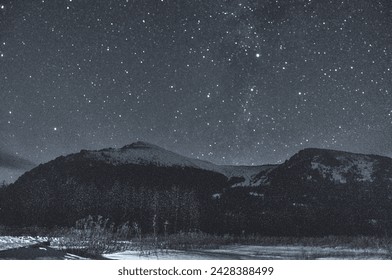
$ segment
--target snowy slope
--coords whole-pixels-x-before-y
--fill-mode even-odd
[[[260,186],[261,182],[257,175],[261,173],[271,169],[275,167],[274,165],[265,165],[261,166],[219,166],[220,170],[221,168],[221,173],[227,175],[225,176],[229,178],[234,177],[240,177],[244,178],[244,181],[235,184],[231,187],[252,186]]]
[[[315,156],[311,162],[311,168],[317,171],[321,174],[323,178],[329,178],[333,181],[337,183],[344,184],[351,178],[358,182],[373,182],[374,166],[377,160],[366,155],[354,154],[345,154],[343,155],[336,155],[334,158],[335,161],[333,165],[328,165],[324,163],[321,157]]]
[[[273,184],[285,185],[294,183],[297,185],[317,186],[328,185],[373,186],[386,186],[390,185],[392,174],[392,159],[383,156],[373,155],[359,154],[341,151],[311,148],[307,148],[297,153],[284,163],[267,175],[267,183]]]
[[[133,164],[148,165],[150,164],[158,166],[167,167],[175,166],[182,167],[191,167],[209,170],[213,170],[216,166],[211,163],[195,159],[188,158],[149,143],[139,141],[123,147],[119,149],[113,149],[113,148],[96,151],[89,151],[86,156],[96,160],[104,161],[114,165]]]

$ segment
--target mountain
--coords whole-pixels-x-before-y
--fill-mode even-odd
[[[159,219],[172,221],[172,231],[194,228],[208,229],[210,222],[209,210],[211,206],[211,197],[229,187],[238,186],[247,182],[251,183],[252,177],[265,167],[220,166],[204,161],[185,157],[146,142],[137,142],[118,149],[105,149],[97,151],[83,150],[79,153],[59,157],[45,164],[42,164],[21,176],[15,183],[9,186],[2,196],[2,212],[0,216],[5,224],[13,224],[49,226],[60,225],[73,225],[75,221],[90,215],[101,215],[119,223],[123,221],[138,222],[144,229],[151,230],[151,221],[159,210]]]
[[[283,164],[272,171],[268,176],[272,185],[281,185],[288,181],[292,184],[307,186],[313,186],[317,185],[326,186],[335,186],[339,185],[346,186],[363,186],[390,185],[392,182],[392,159],[385,157],[374,155],[369,155],[357,154],[339,151],[320,149],[305,149],[295,155]]]
[[[9,225],[69,226],[89,215],[101,215],[116,223],[128,222],[137,223],[146,233],[155,229],[162,231],[164,223],[169,232],[199,229],[203,231],[217,233],[258,233],[268,235],[307,235],[311,236],[333,234],[379,234],[392,233],[392,222],[390,218],[392,213],[392,159],[374,155],[364,155],[324,149],[304,149],[280,165],[250,166],[220,166],[207,162],[182,156],[146,142],[137,142],[118,149],[105,149],[97,151],[82,150],[78,153],[60,157],[39,166],[26,173],[0,193],[0,222]]]
[[[241,182],[236,185],[247,184],[245,185],[257,183],[252,178],[266,166],[219,166],[207,161],[189,158],[167,150],[155,145],[145,142],[139,141],[123,147],[119,149],[110,148],[97,151],[90,151],[82,150],[81,153],[84,157],[93,160],[103,162],[116,166],[133,164],[138,165],[153,165],[159,167],[190,168],[205,170],[222,174],[229,178],[237,178]],[[76,154],[75,157],[80,156]]]
[[[392,159],[387,157],[349,153],[347,152],[312,148],[300,151],[282,164],[276,167],[262,171],[253,178],[261,183],[255,188],[248,188],[248,194],[244,188],[241,192],[237,189],[227,191],[219,198],[228,206],[224,211],[236,214],[230,218],[241,221],[241,227],[251,231],[261,232],[271,235],[291,234],[298,235],[355,234],[385,234],[392,231],[392,222],[391,218],[392,210]],[[241,196],[243,201],[238,202]],[[245,204],[249,207],[240,207]]]

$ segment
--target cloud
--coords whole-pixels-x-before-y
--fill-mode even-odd
[[[17,170],[25,170],[34,167],[35,165],[34,163],[15,155],[13,155],[7,152],[3,151],[0,150],[0,168],[5,168]]]

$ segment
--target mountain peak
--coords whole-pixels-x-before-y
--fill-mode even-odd
[[[308,147],[310,148],[305,148],[299,151],[298,154],[354,154],[344,151],[330,149],[318,148],[312,147]]]
[[[118,149],[110,148],[97,151],[90,151],[84,156],[97,160],[106,162],[114,165],[131,164],[164,166],[191,167],[200,168],[198,161],[180,155],[150,143],[142,141],[137,141]],[[211,165],[213,164],[209,163],[207,164]]]
[[[122,150],[133,149],[162,149],[162,148],[156,145],[152,144],[148,142],[142,141],[138,141],[133,143],[124,146],[120,149]]]

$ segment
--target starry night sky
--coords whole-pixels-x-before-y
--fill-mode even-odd
[[[72,0],[0,1],[0,151],[37,163],[48,161],[60,155],[87,149],[119,147],[141,139],[185,155],[211,161],[218,164],[260,164],[281,162],[305,147],[318,147],[392,156],[392,0],[238,0]]]

